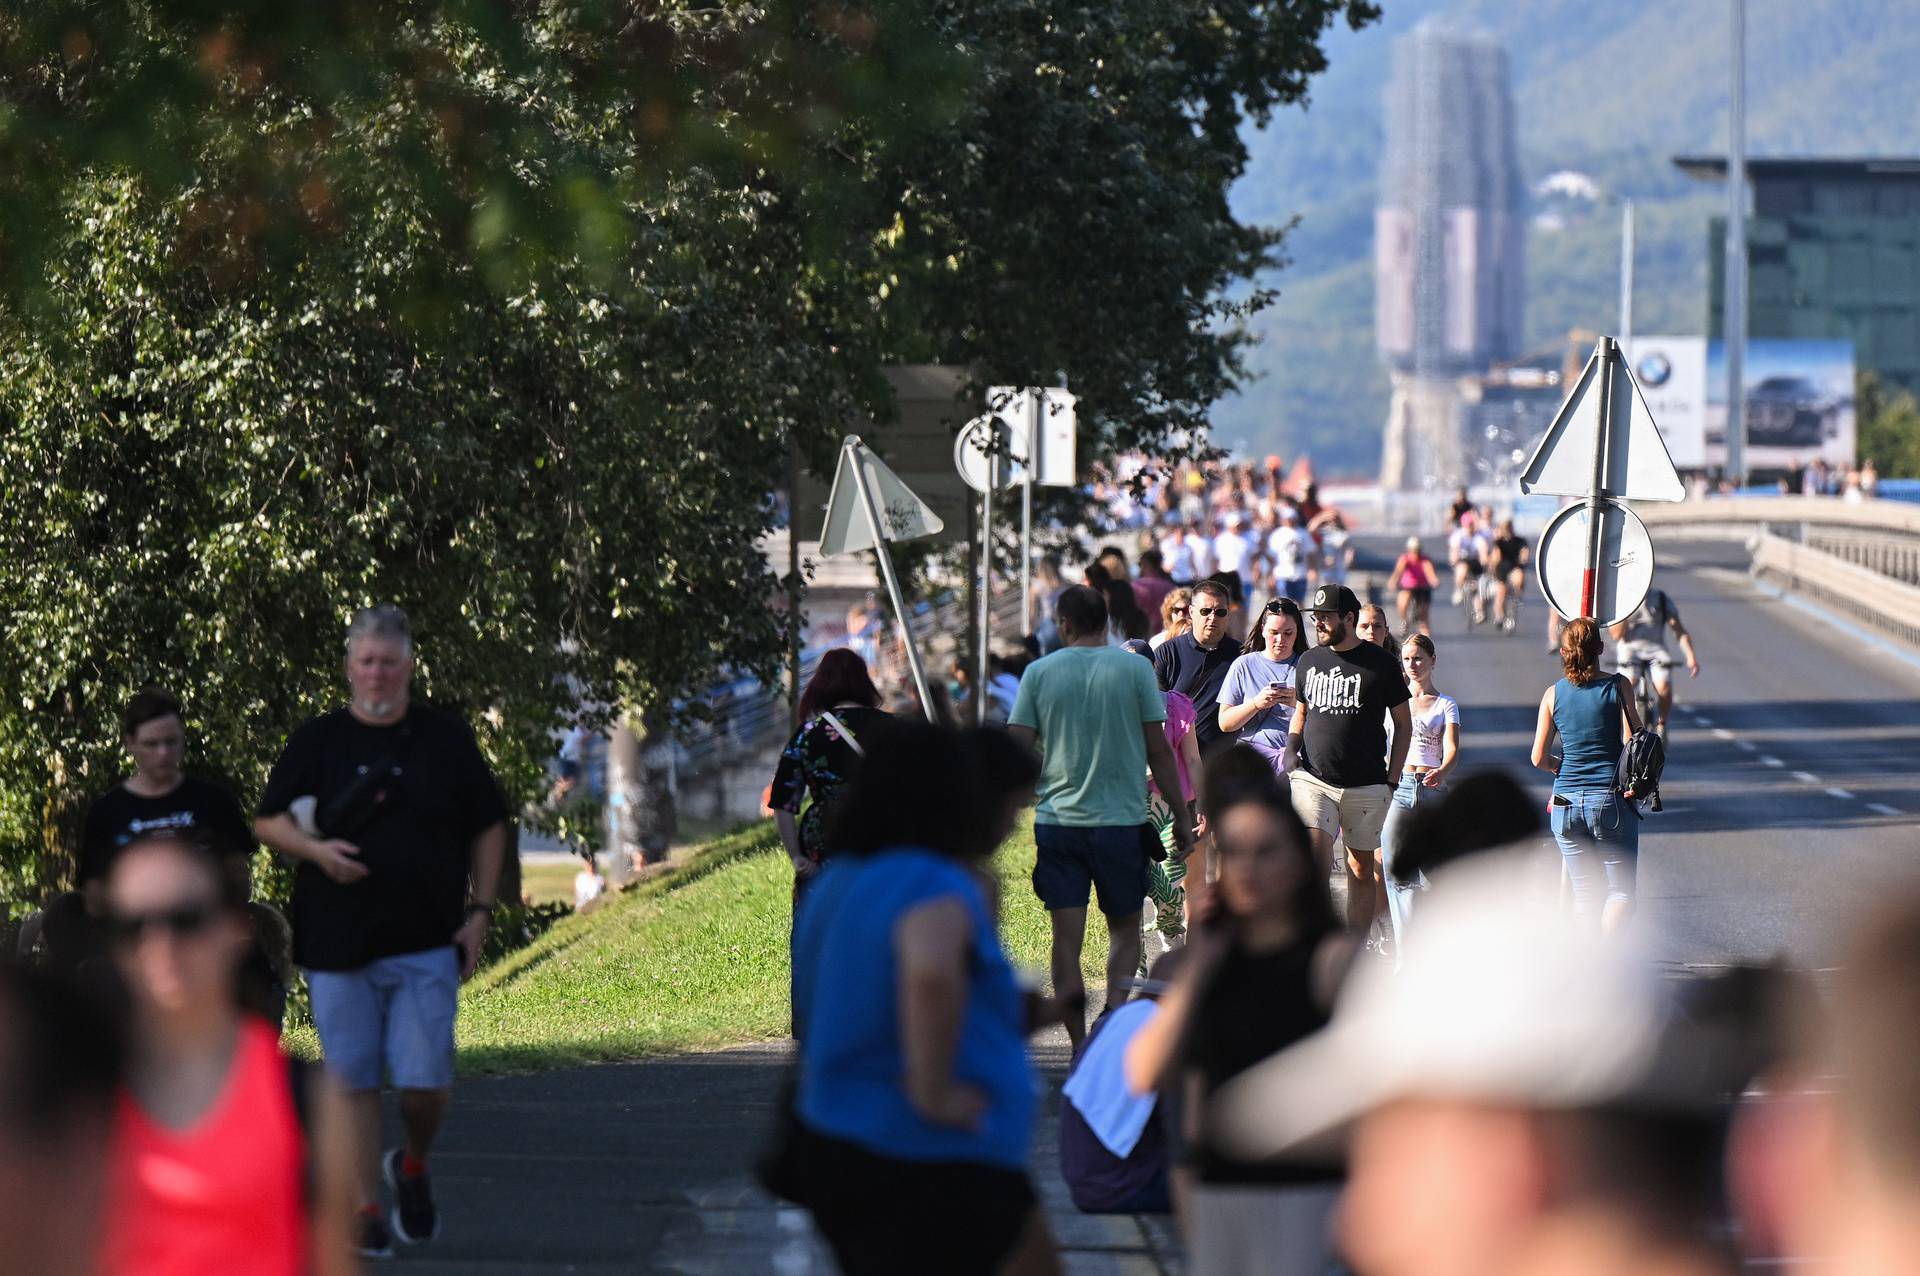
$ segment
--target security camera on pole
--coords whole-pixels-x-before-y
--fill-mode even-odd
[[[1541,590],[1559,615],[1591,617],[1603,625],[1616,624],[1636,611],[1650,589],[1654,564],[1652,544],[1644,524],[1622,500],[1681,501],[1686,493],[1639,387],[1615,338],[1602,336],[1576,384],[1520,477],[1522,493],[1583,497],[1583,503],[1566,507],[1550,521],[1541,539],[1535,561]]]
[[[1021,573],[1023,631],[1031,633],[1032,486],[1073,486],[1075,481],[1076,398],[1061,388],[994,386],[987,390],[988,412],[967,422],[955,440],[955,466],[964,482],[981,494],[982,569],[976,698],[978,720],[983,721],[990,674],[991,563],[993,494],[1019,483],[1022,490]]]

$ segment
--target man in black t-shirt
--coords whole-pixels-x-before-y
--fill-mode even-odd
[[[249,893],[251,860],[257,844],[236,799],[219,785],[184,775],[185,727],[181,701],[165,690],[148,687],[135,695],[122,715],[122,742],[132,760],[133,774],[89,803],[75,860],[75,890],[52,898],[44,910],[42,931],[49,963],[61,973],[70,973],[103,952],[98,926],[100,884],[114,853],[141,835],[164,829],[208,843],[217,851],[239,890]],[[257,944],[244,969],[254,989],[274,981],[273,959]],[[275,1015],[276,1007],[250,996],[248,1007]]]
[[[1234,743],[1235,735],[1220,730],[1218,697],[1231,666],[1240,653],[1237,646],[1228,640],[1228,627],[1232,601],[1225,586],[1215,580],[1204,580],[1194,586],[1189,607],[1192,629],[1163,643],[1153,659],[1160,687],[1182,693],[1192,701],[1197,713],[1195,737],[1203,758]]]
[[[212,844],[239,883],[249,883],[251,855],[258,845],[236,799],[224,787],[182,774],[185,743],[184,713],[180,701],[167,691],[150,687],[135,695],[122,716],[123,743],[133,761],[135,773],[91,802],[85,819],[76,870],[76,884],[84,893],[101,878],[113,853],[144,833],[167,829]]]
[[[1374,919],[1381,830],[1411,742],[1409,693],[1402,670],[1387,651],[1356,636],[1359,602],[1344,585],[1322,584],[1312,597],[1310,610],[1318,644],[1300,657],[1295,667],[1296,704],[1287,751],[1294,807],[1310,831],[1318,863],[1328,864],[1335,835],[1343,833],[1347,852],[1347,922],[1354,931],[1364,935]],[[1392,722],[1391,742],[1385,724]]]
[[[470,728],[457,717],[408,700],[414,653],[406,617],[397,607],[381,606],[357,614],[348,630],[346,669],[351,702],[296,729],[268,779],[255,828],[262,841],[297,862],[292,909],[296,961],[307,970],[314,1018],[327,1065],[348,1092],[364,1133],[360,1250],[369,1257],[392,1253],[392,1236],[415,1244],[437,1236],[440,1224],[426,1168],[430,1150],[447,1113],[453,1076],[454,1022],[459,983],[474,971],[495,900],[506,840],[507,805]],[[380,1089],[384,1076],[399,1090],[404,1145],[379,1153]],[[395,1190],[389,1219],[377,1207],[381,1177]]]

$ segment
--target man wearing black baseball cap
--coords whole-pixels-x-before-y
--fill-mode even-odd
[[[1287,748],[1294,807],[1310,831],[1317,860],[1327,866],[1336,833],[1343,833],[1347,852],[1347,922],[1354,931],[1364,935],[1374,921],[1376,858],[1382,827],[1411,742],[1409,692],[1402,672],[1389,652],[1356,636],[1359,602],[1347,586],[1323,581],[1312,596],[1309,607],[1317,645],[1300,656],[1294,671],[1298,696]],[[1385,728],[1391,718],[1391,742]]]

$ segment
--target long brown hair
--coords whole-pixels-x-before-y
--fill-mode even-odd
[[[1275,597],[1267,602],[1257,616],[1256,621],[1243,644],[1242,653],[1262,652],[1265,648],[1264,628],[1268,617],[1275,615],[1285,615],[1293,620],[1295,628],[1294,639],[1287,658],[1296,660],[1306,649],[1304,617],[1297,603],[1286,597]]]
[[[1577,686],[1589,686],[1599,675],[1599,660],[1602,644],[1598,626],[1592,618],[1580,617],[1567,622],[1561,633],[1559,651],[1567,680]]]

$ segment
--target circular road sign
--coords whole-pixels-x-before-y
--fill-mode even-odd
[[[1015,468],[1011,455],[1012,431],[998,416],[987,414],[970,420],[960,431],[955,440],[954,459],[959,476],[974,491],[1004,490],[1014,485]]]
[[[1643,522],[1629,507],[1613,501],[1601,501],[1600,567],[1595,580],[1594,618],[1603,625],[1617,624],[1638,609],[1651,587],[1654,564],[1653,544]],[[1556,611],[1568,619],[1580,615],[1582,580],[1588,565],[1585,561],[1589,514],[1585,502],[1564,508],[1549,522],[1540,540],[1535,560],[1541,590]]]

